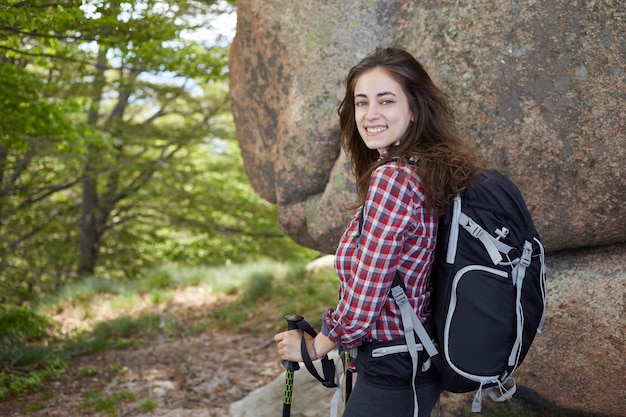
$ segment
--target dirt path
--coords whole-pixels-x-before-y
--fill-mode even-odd
[[[226,417],[231,403],[245,396],[252,390],[269,382],[283,371],[274,347],[271,334],[243,334],[209,330],[201,335],[177,339],[164,339],[150,341],[137,348],[107,351],[78,358],[72,362],[67,372],[60,380],[48,382],[37,392],[0,402],[0,417],[39,416],[70,417],[75,416],[136,417],[145,415],[175,417]],[[157,406],[151,414],[141,409],[140,404],[150,398]],[[103,407],[107,400],[115,405],[115,411],[94,411]]]

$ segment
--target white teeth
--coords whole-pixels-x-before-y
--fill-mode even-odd
[[[386,127],[379,127],[377,128],[368,128],[367,131],[369,133],[379,133],[387,129]]]

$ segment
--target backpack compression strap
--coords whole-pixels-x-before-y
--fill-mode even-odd
[[[417,334],[418,338],[423,345],[430,358],[436,357],[439,353],[431,338],[423,325],[417,316],[406,296],[404,288],[404,283],[400,277],[397,275],[395,276],[391,290],[391,294],[400,309],[405,333],[405,335],[410,333],[413,331]]]

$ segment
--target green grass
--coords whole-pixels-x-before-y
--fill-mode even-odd
[[[143,411],[147,412],[151,412],[155,410],[157,408],[158,404],[157,402],[151,399],[146,399],[148,400],[141,401],[139,405],[139,408]]]
[[[331,267],[314,271],[307,271],[304,266],[292,265],[279,268],[272,271],[264,270],[258,270],[253,273],[249,274],[241,291],[241,297],[232,303],[218,307],[208,319],[208,326],[216,328],[232,328],[244,331],[252,331],[260,329],[277,331],[282,329],[287,325],[283,319],[284,315],[297,313],[303,316],[314,326],[318,328],[321,323],[321,315],[328,307],[336,303],[338,283],[335,273]]]
[[[120,403],[124,403],[135,402],[139,399],[137,395],[122,390],[109,396],[104,396],[100,393],[89,392],[84,395],[84,400],[79,403],[78,408],[85,412],[98,412],[103,413],[107,416],[111,417],[115,417],[119,415],[119,407]],[[140,403],[143,404],[152,400],[147,400]]]

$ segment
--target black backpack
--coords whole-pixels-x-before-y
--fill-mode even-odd
[[[440,373],[443,389],[455,393],[476,391],[471,411],[480,412],[483,393],[487,392],[495,401],[505,401],[514,394],[516,387],[511,375],[524,359],[536,334],[540,332],[545,318],[546,299],[544,250],[528,209],[518,188],[497,170],[484,170],[472,181],[472,186],[449,206],[439,222],[435,261],[432,274],[434,290],[432,303],[435,334],[429,336],[407,301],[401,280],[397,277],[391,292],[401,309],[409,351],[425,349]],[[413,355],[414,374],[417,371],[417,355]],[[412,337],[417,333],[420,344]]]

